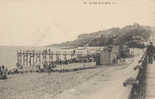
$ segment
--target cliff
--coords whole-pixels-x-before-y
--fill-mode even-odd
[[[152,32],[153,33],[155,30],[155,28],[153,28],[149,26],[143,26],[138,24],[134,24],[132,25],[128,25],[122,28],[113,28],[105,30],[95,32],[86,34],[83,34],[79,35],[77,39],[73,41],[68,41],[60,44],[56,44],[50,45],[48,46],[59,46],[64,47],[62,46],[69,47],[73,47],[86,46],[105,46],[111,44],[118,45],[123,44],[127,44],[132,47],[137,46],[142,46],[143,42],[146,42],[149,38]]]

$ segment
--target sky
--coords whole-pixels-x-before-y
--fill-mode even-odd
[[[35,46],[46,45],[64,42],[65,41],[75,40],[79,34],[89,33],[110,28],[115,27],[122,27],[126,25],[137,23],[144,25],[155,26],[155,0],[0,0],[0,45],[9,45],[7,46],[14,45]],[[114,2],[114,4],[86,4],[83,2]]]

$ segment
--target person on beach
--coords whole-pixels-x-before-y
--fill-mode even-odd
[[[7,79],[7,77],[8,69],[3,65],[1,66],[0,79]]]
[[[3,64],[1,68],[2,73],[3,73],[5,68]]]
[[[0,77],[2,74],[2,70],[0,65]]]
[[[152,64],[153,62],[154,50],[155,49],[152,42],[151,41],[149,46],[147,46],[147,50],[148,62]]]
[[[76,52],[74,49],[73,52],[74,56]]]

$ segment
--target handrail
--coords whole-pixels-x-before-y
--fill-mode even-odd
[[[130,90],[129,96],[128,99],[144,99],[145,95],[144,92],[145,94],[145,83],[146,75],[146,71],[147,67],[146,69],[147,65],[147,55],[145,50],[144,53],[140,60],[138,61],[138,65],[133,69],[136,70],[137,70],[137,75],[136,73],[135,78],[131,79],[131,78],[128,79],[123,83],[125,86],[130,85],[132,86]]]

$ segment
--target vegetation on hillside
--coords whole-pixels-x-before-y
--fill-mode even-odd
[[[112,28],[107,30],[94,32],[95,33],[83,34],[79,35],[77,40],[71,41],[70,41],[59,44],[51,45],[54,46],[70,46],[74,47],[83,46],[98,46],[115,45],[119,45],[126,44],[130,46],[131,47],[142,47],[144,46],[143,42],[146,42],[149,38],[151,34],[152,30],[152,28],[148,26],[142,26],[138,24],[134,24],[132,25],[128,25],[122,28]]]

